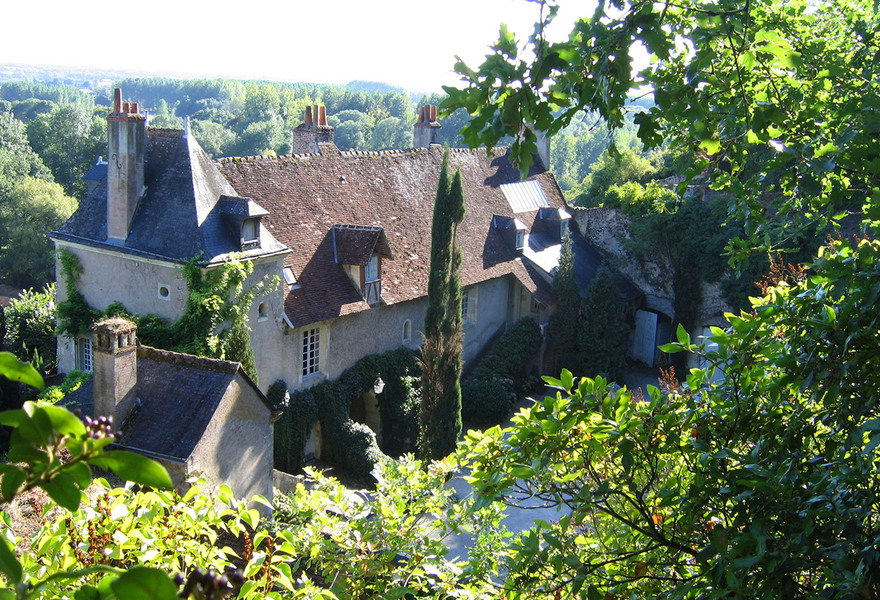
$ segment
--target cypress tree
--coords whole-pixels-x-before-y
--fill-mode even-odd
[[[583,303],[579,345],[579,362],[584,376],[593,377],[600,375],[611,381],[622,382],[626,367],[626,353],[629,327],[627,321],[625,306],[619,297],[614,275],[608,268],[603,266],[598,271],[590,285]]]
[[[419,455],[423,460],[436,460],[444,457],[454,450],[462,428],[461,415],[462,327],[460,270],[462,259],[461,249],[456,242],[457,227],[464,218],[465,207],[461,175],[458,171],[450,184],[448,173],[448,149],[444,154],[434,208],[432,227],[432,244],[428,291],[428,304],[425,323],[425,341],[421,349],[422,389],[420,420]]]
[[[548,335],[550,343],[558,352],[560,365],[574,372],[581,371],[576,363],[579,346],[578,342],[580,323],[581,297],[574,270],[574,258],[571,238],[567,233],[563,241],[559,264],[553,279],[553,289],[557,302],[556,310],[550,318],[548,326]]]

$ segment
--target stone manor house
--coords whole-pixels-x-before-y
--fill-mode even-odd
[[[179,269],[182,262],[200,255],[208,270],[234,256],[254,263],[254,280],[271,274],[282,278],[282,286],[254,303],[250,320],[252,344],[263,390],[280,378],[293,390],[336,377],[363,356],[405,346],[416,349],[421,343],[430,257],[431,221],[443,150],[436,142],[439,127],[434,106],[422,107],[415,129],[415,149],[378,151],[338,151],[323,107],[306,110],[305,121],[295,132],[293,155],[210,159],[188,130],[151,129],[136,103],[123,102],[117,89],[113,111],[108,117],[108,154],[85,176],[89,190],[75,214],[51,236],[56,246],[77,256],[83,268],[78,287],[90,305],[101,310],[117,300],[133,313],[152,313],[171,320],[181,316],[188,293]],[[467,214],[457,233],[463,252],[462,278],[465,331],[464,360],[469,362],[506,326],[527,315],[544,324],[554,303],[550,285],[570,218],[554,176],[547,170],[549,142],[544,139],[540,158],[524,181],[502,149],[452,149],[449,168],[462,171]],[[92,369],[92,336],[59,340],[60,370]],[[58,278],[58,301],[66,298],[63,277]],[[587,244],[572,230],[581,254]]]

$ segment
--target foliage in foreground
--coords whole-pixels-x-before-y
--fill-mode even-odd
[[[685,385],[664,395],[652,387],[647,401],[636,401],[628,391],[610,389],[603,378],[575,380],[568,371],[549,383],[560,391],[515,417],[513,428],[469,434],[466,451],[476,492],[485,500],[503,500],[514,505],[532,496],[566,509],[566,515],[554,523],[539,522],[511,544],[505,590],[510,599],[544,593],[559,597],[730,598],[874,598],[880,593],[880,408],[880,303],[880,241],[859,239],[852,242],[836,241],[823,248],[809,277],[772,286],[749,314],[729,315],[730,330],[713,329],[717,351],[704,352],[679,328],[679,342],[663,350],[701,352],[715,368],[724,368],[724,380],[713,384],[703,370],[692,370]]]

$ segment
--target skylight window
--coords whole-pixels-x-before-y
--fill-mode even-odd
[[[286,284],[289,290],[296,289],[300,287],[292,270],[290,267],[283,267],[283,276]]]

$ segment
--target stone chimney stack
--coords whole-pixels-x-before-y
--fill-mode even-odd
[[[136,406],[138,372],[137,365],[137,328],[134,323],[119,317],[112,317],[96,323],[93,329],[95,337],[93,350],[94,417],[105,416],[112,417],[115,428],[119,429]]]
[[[437,120],[437,105],[426,105],[419,108],[419,115],[418,120],[414,126],[414,148],[427,148],[434,144],[439,144],[439,133],[441,125]]]
[[[138,202],[144,192],[145,148],[145,131],[146,117],[139,112],[137,103],[123,102],[121,89],[115,88],[113,112],[108,115],[108,147],[107,240],[121,245],[126,240],[131,222]]]
[[[293,145],[293,154],[319,153],[319,143],[334,143],[334,128],[327,123],[326,106],[307,106],[304,123],[297,127],[294,132]]]

